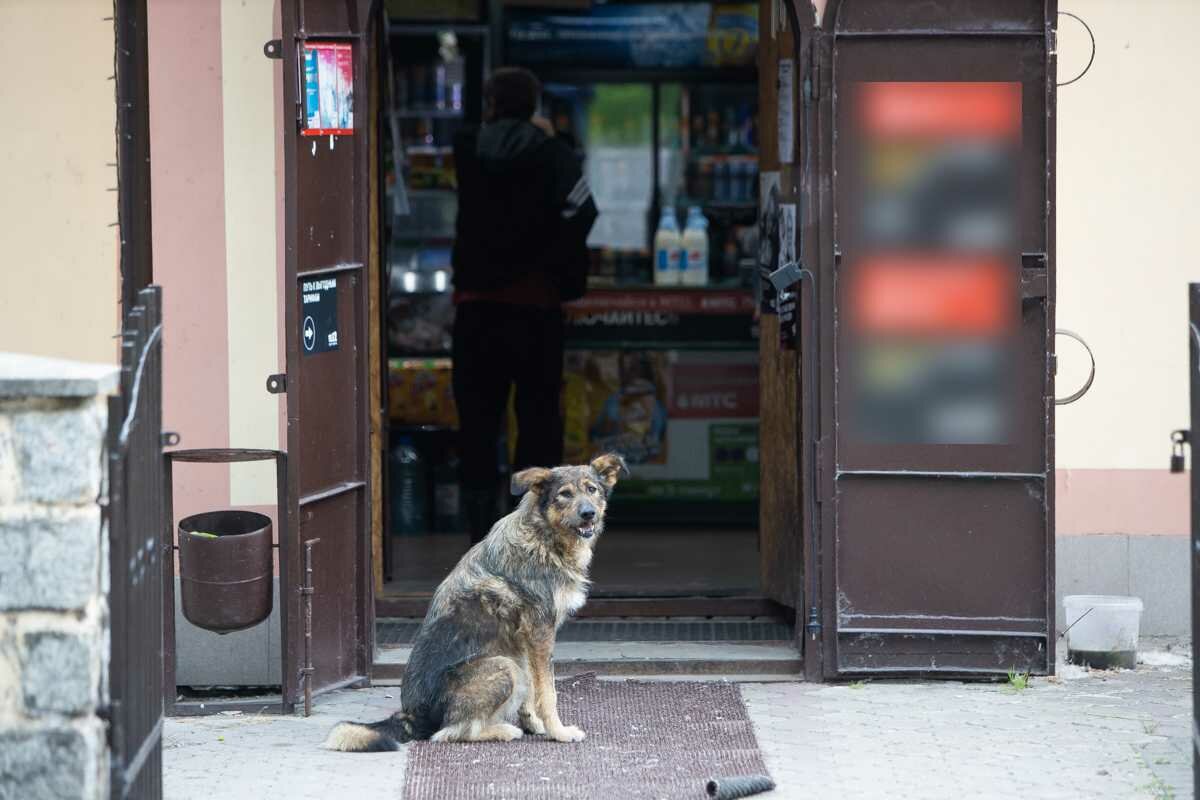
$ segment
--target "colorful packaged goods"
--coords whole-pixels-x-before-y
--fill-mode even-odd
[[[392,359],[389,363],[389,412],[393,422],[408,425],[432,425],[446,427],[457,427],[458,419],[453,397],[450,359]]]

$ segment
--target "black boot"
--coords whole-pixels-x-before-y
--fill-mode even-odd
[[[468,489],[463,492],[464,508],[472,545],[483,540],[489,532],[496,519],[496,511],[495,492],[488,489]]]

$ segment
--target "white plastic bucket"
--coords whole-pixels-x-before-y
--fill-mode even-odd
[[[1099,668],[1124,668],[1131,669],[1135,667],[1141,615],[1143,608],[1143,602],[1137,597],[1094,595],[1071,595],[1063,598],[1069,662]]]

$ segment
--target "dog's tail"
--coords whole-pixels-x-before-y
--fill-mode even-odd
[[[381,752],[398,750],[401,744],[420,738],[425,738],[420,730],[415,716],[404,712],[398,712],[385,719],[371,723],[340,722],[331,730],[322,746],[326,749],[345,752]]]

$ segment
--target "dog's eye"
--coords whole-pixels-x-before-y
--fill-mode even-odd
[[[570,499],[573,495],[569,490],[565,490],[560,491],[558,496],[563,499]]]
[[[592,494],[596,494],[598,492],[598,488],[594,485],[589,484],[587,487],[588,492]]]

